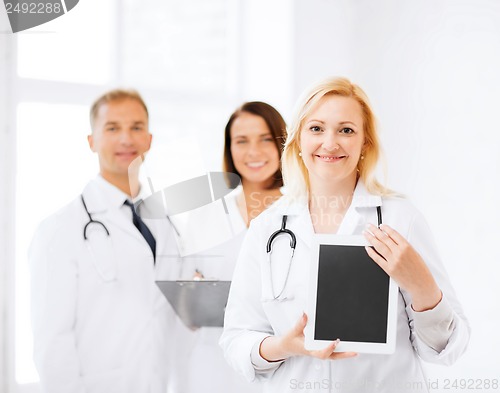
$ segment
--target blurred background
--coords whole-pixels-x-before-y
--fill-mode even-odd
[[[4,7],[0,7],[0,393],[37,392],[37,376],[32,360],[27,249],[36,226],[43,219],[79,194],[86,182],[97,174],[97,160],[88,147],[85,136],[89,133],[88,110],[92,100],[110,87],[134,87],[142,93],[150,110],[150,128],[154,136],[148,167],[163,183],[170,184],[221,168],[224,125],[232,111],[245,100],[262,100],[278,108],[289,124],[296,99],[305,87],[327,76],[342,75],[359,84],[368,94],[378,117],[387,165],[380,167],[380,176],[388,186],[407,195],[426,216],[435,235],[444,262],[473,329],[469,350],[453,367],[427,366],[428,377],[433,391],[450,391],[452,381],[499,380],[500,272],[500,210],[499,205],[500,187],[500,2],[495,0],[180,0],[82,0],[70,13],[46,24],[12,35]]]

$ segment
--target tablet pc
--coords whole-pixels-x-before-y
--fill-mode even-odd
[[[314,235],[312,246],[312,259],[306,312],[308,316],[308,323],[305,329],[305,349],[322,349],[339,337],[340,341],[335,351],[351,351],[363,353],[389,354],[394,352],[396,339],[397,319],[398,285],[369,257],[364,247],[369,244],[363,236],[345,235]]]
[[[231,281],[205,280],[186,280],[184,281],[156,281],[158,286],[184,324],[189,328],[210,327],[223,327],[225,309],[227,302]]]

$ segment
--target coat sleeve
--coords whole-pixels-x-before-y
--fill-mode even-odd
[[[52,217],[40,225],[31,244],[29,252],[29,259],[31,274],[31,285],[32,323],[34,339],[34,360],[38,371],[43,392],[58,393],[86,393],[80,374],[79,360],[77,353],[75,335],[77,280],[77,267],[75,253],[68,241],[66,233],[67,229],[55,223]]]
[[[411,306],[411,299],[408,294],[403,294],[407,301],[407,312],[410,323],[412,344],[419,355],[423,360],[433,363],[447,365],[453,364],[465,351],[469,341],[470,327],[443,265],[438,254],[436,245],[428,225],[421,213],[417,212],[414,217],[408,235],[408,241],[420,254],[428,266],[443,294],[443,298],[435,309],[419,313],[415,312]]]
[[[270,363],[261,358],[258,365],[252,362],[252,356],[256,357],[255,350],[265,337],[275,335],[261,304],[261,295],[262,291],[260,262],[265,256],[265,243],[262,238],[262,228],[256,223],[260,217],[252,222],[242,246],[238,259],[232,282],[225,316],[223,333],[220,340],[220,344],[223,349],[226,359],[232,368],[245,377],[248,381],[268,379],[282,363]],[[268,367],[263,367],[263,363],[267,363]]]

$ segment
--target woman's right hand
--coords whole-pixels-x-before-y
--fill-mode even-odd
[[[321,359],[325,359],[334,360],[354,357],[358,354],[354,352],[334,352],[339,340],[334,341],[325,348],[321,350],[307,350],[304,346],[304,329],[307,324],[307,316],[305,312],[294,327],[283,336],[270,336],[264,339],[260,345],[260,353],[261,357],[270,362],[281,361],[293,356],[309,356]]]

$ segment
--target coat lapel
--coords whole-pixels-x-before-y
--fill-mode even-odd
[[[279,209],[280,223],[281,226],[281,218],[283,215],[287,215],[288,219],[286,228],[291,230],[297,238],[297,240],[300,239],[309,247],[311,243],[314,231],[309,211],[307,205],[297,202],[292,202],[288,203],[284,203]],[[280,229],[276,226],[276,230]]]
[[[342,235],[361,234],[361,231],[365,224],[363,216],[359,212],[357,208],[351,204],[351,205],[344,216],[343,220],[337,232],[338,235]]]
[[[372,211],[374,217],[376,218],[376,207],[382,205],[382,197],[370,194],[366,189],[363,183],[359,181],[356,187],[350,207],[349,207],[339,228],[336,234],[343,235],[347,235],[356,234],[361,235],[365,227],[369,223],[376,224],[376,222],[369,219],[367,221],[367,217],[372,217],[370,213]]]

